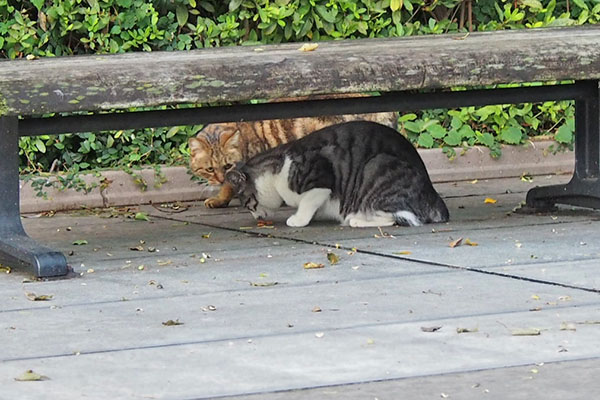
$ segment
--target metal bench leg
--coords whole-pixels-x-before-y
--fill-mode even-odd
[[[556,185],[532,188],[527,194],[526,202],[527,206],[538,209],[549,209],[558,203],[600,209],[600,109],[600,94],[598,81],[583,81],[576,84],[582,87],[583,98],[575,101],[575,170],[571,181],[565,185]]]
[[[18,122],[17,117],[0,117],[0,264],[6,265],[16,268],[28,268],[36,277],[46,277],[66,275],[67,271],[66,259],[62,253],[41,246],[27,235],[23,228],[20,217],[19,193]]]

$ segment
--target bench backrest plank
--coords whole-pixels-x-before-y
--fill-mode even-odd
[[[250,100],[256,98],[268,99],[317,94],[438,88],[573,79],[600,79],[600,27],[587,27],[505,31],[382,39],[352,40],[321,42],[316,50],[308,52],[299,50],[301,43],[249,47],[230,47],[178,52],[133,53],[117,55],[101,55],[21,60],[0,61],[0,115],[32,115],[53,112],[95,111],[176,104]]]

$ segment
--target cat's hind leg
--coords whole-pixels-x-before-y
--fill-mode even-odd
[[[396,220],[399,225],[418,226],[424,225],[422,222],[413,212],[405,210],[401,210],[403,211],[398,211],[393,214]]]
[[[397,221],[392,213],[379,212],[375,214],[369,215],[361,212],[349,215],[346,219],[346,224],[352,227],[373,227],[392,226]]]
[[[287,219],[286,224],[291,227],[302,227],[307,225],[312,219],[315,213],[329,198],[331,193],[331,189],[319,188],[316,188],[309,190],[301,195],[296,213],[291,216]]]

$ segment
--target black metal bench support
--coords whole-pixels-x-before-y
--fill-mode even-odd
[[[23,228],[20,217],[19,192],[19,152],[18,143],[19,135],[18,128],[19,122],[17,117],[1,117],[0,123],[0,168],[0,264],[27,269],[37,277],[61,276],[67,274],[67,263],[63,254],[42,246],[37,243],[26,234]]]
[[[574,174],[570,182],[564,185],[555,185],[533,188],[528,192],[526,200],[527,206],[541,211],[551,209],[557,204],[563,204],[600,209],[600,90],[598,81],[585,81],[576,83],[581,89],[581,97],[575,101],[575,163]]]
[[[568,184],[534,188],[527,193],[527,204],[537,209],[551,207],[558,203],[596,208],[600,208],[600,108],[598,81],[578,81],[574,84],[460,91],[438,91],[430,93],[398,92],[387,93],[379,97],[349,98],[261,104],[190,108],[139,112],[65,116],[46,118],[27,118],[20,120],[15,117],[0,117],[0,225],[0,263],[29,268],[37,277],[47,277],[67,274],[66,260],[62,254],[38,245],[24,233],[19,216],[18,143],[19,136],[108,130],[213,123],[232,121],[319,116],[320,115],[396,111],[416,111],[425,109],[496,104],[512,104],[553,100],[576,100],[576,163],[574,176]]]

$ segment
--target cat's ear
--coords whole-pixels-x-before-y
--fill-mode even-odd
[[[208,148],[206,141],[196,137],[191,137],[188,141],[189,149],[190,149],[190,153],[193,157],[196,153],[205,152],[209,149]]]
[[[239,129],[234,129],[236,130],[231,130],[227,132],[222,133],[220,137],[220,142],[221,146],[225,148],[229,148],[238,149],[241,143],[241,133]]]
[[[247,175],[244,173],[236,169],[233,169],[226,173],[225,180],[231,184],[234,189],[235,193],[239,194],[245,189],[247,181]]]

